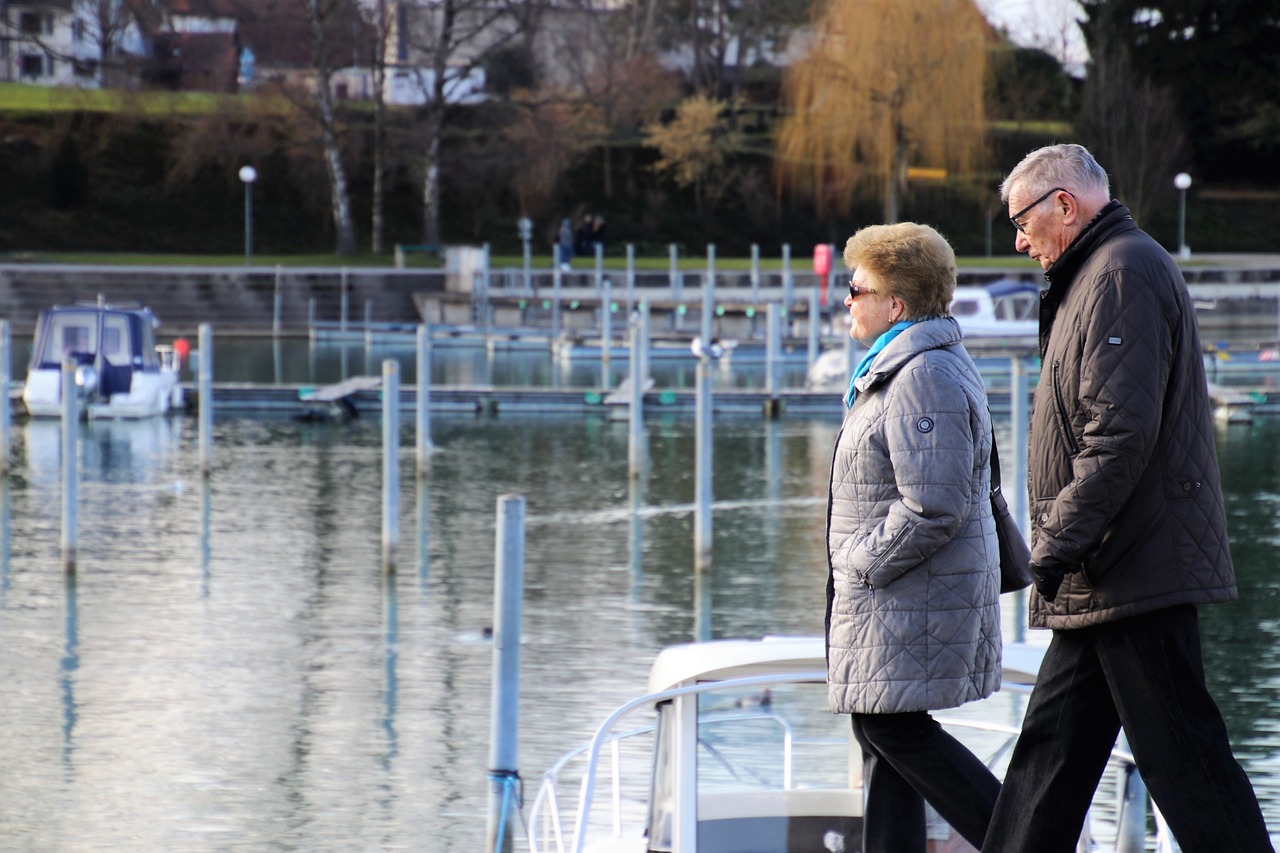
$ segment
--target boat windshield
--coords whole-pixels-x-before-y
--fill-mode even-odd
[[[40,368],[58,368],[63,358],[69,356],[75,358],[77,362],[83,364],[92,362],[98,350],[98,316],[96,312],[59,312],[47,315],[47,322],[43,329],[43,335],[38,345],[34,361]]]

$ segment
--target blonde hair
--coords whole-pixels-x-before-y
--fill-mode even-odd
[[[888,225],[874,225],[859,230],[847,241],[843,255],[844,262],[852,271],[863,266],[879,278],[888,294],[898,297],[905,303],[905,319],[921,319],[937,316],[948,316],[956,285],[957,269],[954,251],[945,238],[930,226],[908,222]]]

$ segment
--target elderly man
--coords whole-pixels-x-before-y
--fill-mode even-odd
[[[1041,371],[1031,418],[1028,481],[1033,533],[1030,625],[1054,631],[983,847],[984,853],[1069,853],[1075,849],[1091,799],[1121,725],[1149,790],[1185,853],[1273,851],[1251,784],[1232,753],[1220,711],[1205,685],[1196,607],[1236,599],[1206,381],[1193,306],[1181,273],[1166,251],[1136,225],[1125,206],[1110,198],[1107,174],[1080,145],[1054,145],[1031,152],[1008,176],[1000,189],[1016,233],[1016,248],[1040,263],[1049,284],[1040,307]]]

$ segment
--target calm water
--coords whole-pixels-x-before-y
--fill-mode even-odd
[[[637,487],[627,481],[627,423],[600,418],[435,418],[431,477],[420,487],[413,477],[411,423],[402,429],[401,568],[390,581],[380,573],[380,428],[375,418],[334,425],[251,419],[217,419],[213,476],[205,486],[198,474],[194,420],[83,425],[79,566],[73,583],[61,570],[58,425],[32,422],[15,427],[13,466],[0,496],[0,849],[28,851],[473,851],[483,849],[486,816],[491,648],[481,631],[493,622],[494,524],[498,496],[517,492],[527,499],[520,767],[531,799],[539,773],[619,703],[644,688],[649,663],[660,647],[692,638],[821,632],[825,571],[821,539],[833,420],[718,418],[715,435],[714,565],[706,596],[694,607],[692,417],[647,420],[648,466]],[[1280,829],[1280,594],[1280,423],[1258,423],[1219,432],[1242,600],[1202,611],[1209,678],[1226,714],[1238,754],[1255,782],[1273,831]]]

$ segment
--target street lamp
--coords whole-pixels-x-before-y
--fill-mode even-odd
[[[1186,190],[1192,185],[1192,177],[1187,173],[1181,172],[1175,175],[1173,182],[1180,193],[1179,224],[1178,242],[1179,246],[1179,257],[1183,260],[1189,260],[1190,252],[1185,240]]]
[[[247,165],[240,168],[238,175],[240,180],[245,184],[244,242],[245,248],[245,266],[250,265],[252,253],[252,186],[257,177],[257,170],[252,166]]]

